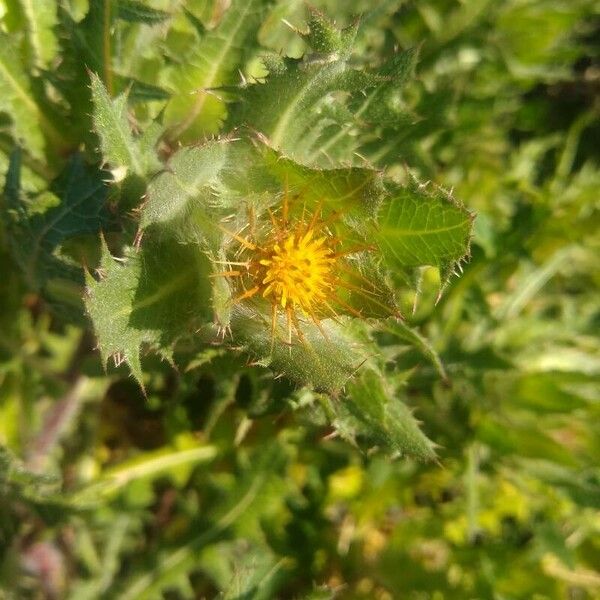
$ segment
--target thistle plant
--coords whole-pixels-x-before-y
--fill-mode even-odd
[[[163,113],[132,125],[133,81],[115,96],[116,78],[90,71],[93,126],[98,137],[103,167],[89,193],[101,203],[94,209],[88,200],[89,227],[80,225],[66,237],[96,232],[100,241],[100,260],[84,252],[78,264],[53,257],[47,269],[18,254],[26,237],[52,254],[63,240],[64,226],[48,239],[48,223],[61,224],[67,203],[54,215],[52,209],[41,218],[29,218],[20,209],[19,156],[13,159],[6,190],[17,257],[29,271],[34,284],[65,313],[72,312],[80,288],[103,362],[125,363],[142,388],[146,385],[142,357],[154,352],[181,369],[202,350],[219,344],[260,368],[313,390],[315,401],[334,430],[350,441],[395,454],[410,453],[426,460],[433,456],[433,445],[422,433],[397,389],[388,388],[381,375],[391,367],[378,343],[379,332],[425,343],[404,321],[403,313],[411,310],[425,265],[438,268],[440,293],[468,251],[473,216],[445,190],[416,180],[409,168],[393,176],[376,167],[377,140],[410,125],[411,116],[402,95],[419,59],[416,49],[397,50],[381,64],[362,66],[353,52],[361,22],[342,30],[321,13],[311,8],[306,26],[295,31],[307,47],[301,59],[261,52],[263,73],[234,84],[227,81],[241,55],[233,52],[228,61],[182,63],[167,72],[172,94]],[[250,30],[254,19],[265,7],[235,0],[218,27],[201,41],[205,61],[219,36],[235,35],[235,23]],[[203,126],[210,105],[223,117],[218,132]],[[126,10],[128,17],[161,22],[166,15],[142,12],[137,16]],[[57,291],[56,280],[74,282],[70,298]],[[183,82],[192,77],[208,85],[190,90]],[[70,182],[81,167],[74,164],[63,178]],[[106,212],[107,200],[120,211],[119,217]],[[203,80],[201,73],[212,64],[211,76]],[[77,210],[82,197],[76,197],[72,211]]]
[[[350,151],[362,142],[356,131],[368,122],[372,129],[391,127],[404,116],[398,102],[403,85],[413,72],[418,56],[414,50],[400,51],[376,68],[356,67],[351,60],[358,25],[342,31],[320,13],[312,10],[304,36],[308,49],[300,60],[269,55],[262,59],[269,72],[263,79],[211,91],[228,96],[227,115],[221,135],[170,151],[165,166],[156,170],[157,160],[143,155],[144,135],[134,138],[125,119],[125,96],[111,101],[100,80],[92,74],[95,124],[107,166],[126,180],[134,174],[148,180],[135,244],[116,262],[105,245],[100,269],[88,275],[86,301],[104,361],[126,362],[142,386],[141,348],[153,349],[170,361],[177,343],[223,344],[242,352],[257,366],[269,367],[275,375],[315,389],[332,425],[353,443],[359,439],[393,453],[412,453],[423,458],[432,457],[432,444],[421,434],[410,411],[382,384],[366,386],[364,380],[377,380],[387,367],[373,337],[388,321],[405,330],[398,292],[418,285],[419,270],[427,264],[440,268],[440,290],[468,251],[472,217],[448,192],[418,183],[410,174],[400,183]],[[182,130],[176,124],[166,133]]]

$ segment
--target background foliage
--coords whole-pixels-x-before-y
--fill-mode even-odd
[[[598,229],[599,16],[596,2],[585,0],[316,2],[343,30],[299,2],[242,1],[0,0],[0,168],[5,175],[0,242],[0,596],[11,598],[600,598],[600,519]],[[229,310],[228,291],[208,282],[212,259],[228,249],[209,224],[233,213],[235,223],[246,218],[240,200],[261,208],[288,186],[348,207],[345,198],[371,198],[361,210],[378,205],[381,263],[363,266],[396,294],[406,321],[345,319],[331,325],[333,343],[315,337],[316,359],[297,349],[266,358],[269,333],[251,326],[257,314]],[[471,230],[467,212],[453,197],[477,214],[469,263],[458,263]],[[368,213],[350,214],[342,226],[360,237]],[[232,330],[233,342],[215,345],[214,318]],[[367,358],[363,368],[340,390],[355,365]],[[448,238],[435,230],[456,224]]]

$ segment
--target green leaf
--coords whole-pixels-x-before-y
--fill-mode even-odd
[[[27,469],[21,461],[17,459],[10,450],[0,444],[0,496],[2,500],[0,507],[0,523],[4,524],[8,520],[9,522],[18,519],[15,508],[19,506],[21,511],[24,505],[35,510],[44,521],[50,522],[57,522],[69,514],[69,505],[60,494],[60,479],[52,475],[35,473]]]
[[[130,105],[137,105],[143,103],[157,101],[166,101],[171,97],[171,93],[159,86],[150,84],[131,77],[125,77],[115,76],[115,82],[117,90],[122,90],[126,92],[128,101]]]
[[[10,116],[15,139],[19,142],[23,142],[31,154],[39,158],[43,156],[45,141],[40,125],[46,123],[33,94],[28,76],[19,59],[20,55],[19,49],[13,38],[0,30],[0,112],[5,112]]]
[[[397,52],[379,68],[358,68],[349,60],[357,27],[340,30],[316,10],[311,10],[309,22],[310,33],[304,36],[316,52],[297,59],[268,56],[264,62],[270,72],[264,83],[249,85],[238,91],[239,102],[231,110],[230,126],[247,124],[265,135],[272,146],[300,162],[307,164],[338,164],[342,159],[346,164],[361,145],[363,136],[367,139],[378,131],[379,126],[396,127],[407,124],[407,116],[400,100],[400,90],[413,74],[418,54],[416,50]]]
[[[376,445],[383,451],[391,455],[407,455],[425,461],[429,461],[435,458],[434,444],[424,435],[411,411],[390,388],[390,384],[382,374],[371,368],[366,368],[360,372],[358,376],[349,382],[346,389],[348,395],[340,402],[332,402],[335,418],[333,424],[344,438],[361,441],[369,445]]]
[[[472,234],[473,215],[453,199],[449,194],[438,188],[430,190],[414,181],[404,187],[394,186],[383,200],[379,211],[378,228],[375,234],[375,239],[389,267],[399,271],[406,268],[427,265],[440,267],[446,273],[468,255],[470,238]]]
[[[124,94],[112,100],[100,79],[95,73],[90,73],[92,97],[94,106],[93,119],[95,129],[100,139],[102,154],[105,161],[115,169],[125,169],[139,175],[143,174],[144,170],[143,162],[139,154],[139,150],[133,138],[127,116],[127,96]]]
[[[180,233],[194,227],[208,229],[207,224],[211,220],[215,223],[223,216],[217,209],[237,210],[245,219],[249,204],[257,217],[266,217],[266,206],[280,204],[282,196],[299,199],[290,203],[291,213],[320,210],[326,215],[334,212],[356,229],[365,232],[368,228],[368,218],[375,216],[384,189],[381,172],[367,168],[312,169],[294,162],[258,139],[248,140],[213,140],[198,146],[180,149],[170,158],[165,170],[150,183],[142,216],[142,227],[146,228],[154,224],[163,224]],[[199,210],[202,218],[193,216]]]
[[[228,152],[227,143],[223,141],[212,141],[200,146],[181,149],[172,156],[164,171],[152,180],[147,190],[147,200],[141,217],[141,227],[146,228],[153,224],[177,223],[188,224],[194,218],[201,229],[206,226],[206,212],[216,200],[215,189],[220,171],[223,169]],[[201,216],[196,219],[195,214],[199,212]]]
[[[308,32],[302,36],[307,42],[317,53],[324,54],[342,53],[350,51],[356,34],[356,27],[352,27],[347,30],[343,31],[336,27],[335,23],[317,9],[309,6]]]
[[[303,202],[307,202],[309,207],[315,207],[320,203],[327,212],[332,211],[338,212],[345,218],[355,217],[357,227],[360,220],[375,216],[384,190],[382,173],[374,169],[354,167],[331,169],[316,169],[305,166],[266,146],[262,153],[268,170],[278,178],[281,186],[289,196],[299,195]]]
[[[34,501],[42,501],[46,498],[55,494],[60,486],[60,482],[56,477],[45,474],[40,474],[30,471],[14,456],[10,450],[0,445],[0,490],[4,496],[10,493]]]
[[[242,59],[252,46],[252,40],[256,33],[268,2],[264,0],[233,0],[217,27],[203,36],[198,42],[193,44],[190,52],[182,63],[166,69],[161,81],[167,89],[172,90],[174,94],[165,111],[165,124],[172,127],[172,137],[186,141],[195,141],[203,134],[217,132],[226,112],[224,102],[210,90],[226,84],[236,83],[239,79],[239,72],[243,67]]]
[[[216,447],[208,445],[195,446],[178,448],[166,447],[139,455],[104,471],[99,478],[70,496],[69,501],[76,505],[96,503],[112,498],[129,484],[136,481],[156,478],[163,475],[172,475],[183,468],[187,470],[198,464],[211,461],[217,454]]]
[[[311,151],[321,133],[326,120],[322,116],[323,109],[329,102],[335,102],[332,96],[333,92],[356,90],[366,85],[366,76],[357,71],[351,72],[344,61],[338,60],[331,62],[309,62],[287,59],[285,71],[271,73],[264,84],[253,84],[239,91],[240,100],[233,109],[230,121],[230,125],[248,125],[264,134],[274,148],[280,150],[296,160],[300,160]]]
[[[355,118],[366,123],[365,134],[369,126],[377,125],[390,127],[396,129],[401,126],[406,127],[407,114],[402,106],[400,92],[408,81],[413,78],[419,55],[419,48],[412,48],[405,51],[397,52],[375,71],[379,80],[366,94],[355,94],[351,97],[349,106]]]
[[[408,342],[420,351],[425,357],[429,359],[435,368],[439,375],[445,382],[449,379],[443,364],[438,354],[427,339],[422,336],[417,330],[408,326],[400,320],[386,320],[381,327],[383,330],[393,334],[399,338]]]
[[[100,231],[101,227],[109,222],[105,203],[107,189],[102,177],[102,173],[86,166],[81,155],[75,155],[68,166],[52,185],[50,190],[59,203],[41,212],[29,213],[26,199],[20,191],[20,154],[16,152],[13,156],[4,191],[5,203],[4,208],[14,255],[21,266],[31,286],[37,290],[46,278],[44,271],[47,261],[54,262],[54,252],[63,241],[76,236]]]
[[[305,321],[300,324],[302,339],[293,328],[288,330],[288,324],[283,316],[278,319],[275,340],[272,336],[270,319],[259,313],[237,305],[232,312],[230,327],[234,338],[244,344],[246,350],[258,364],[270,367],[276,374],[280,373],[300,385],[307,385],[330,394],[338,394],[367,357],[367,349],[352,335],[348,319],[337,323],[331,319],[320,320],[320,329],[312,323]]]
[[[31,210],[31,204],[21,191],[20,176],[20,153],[15,153],[12,158],[4,191],[4,203],[1,209],[7,224],[8,237],[13,256],[21,268],[30,287],[35,290],[40,290],[52,301],[74,305],[80,310],[81,287],[83,283],[83,275],[80,265],[59,254],[61,244],[78,236],[97,233],[111,225],[112,219],[106,205],[107,188],[103,178],[107,174],[87,166],[80,155],[75,155],[62,173],[51,186],[46,195],[52,204],[48,209],[41,204],[36,212]]]
[[[268,600],[276,596],[279,585],[279,578],[280,572],[286,561],[285,557],[277,561],[272,551],[266,547],[257,546],[249,549],[245,548],[243,554],[239,559],[232,551],[233,562],[231,569],[230,579],[222,585],[223,591],[223,600],[241,600],[245,599],[262,600]]]
[[[114,26],[115,8],[115,0],[96,0],[89,3],[85,10],[85,18],[77,22],[66,10],[60,10],[61,28],[64,32],[62,62],[58,65],[56,78],[54,84],[63,96],[68,100],[70,108],[70,117],[74,122],[80,135],[84,135],[84,131],[91,129],[91,115],[93,110],[89,78],[89,72],[99,74],[111,97],[115,94],[113,66],[113,43],[115,36]]]
[[[49,66],[52,61],[56,56],[58,49],[58,44],[54,29],[57,23],[57,4],[55,0],[19,0],[26,22],[27,38],[32,54],[34,63],[36,67],[45,68]]]
[[[185,334],[192,335],[201,323],[211,319],[210,294],[208,280],[209,266],[207,258],[196,247],[167,241],[151,241],[144,244],[141,251],[128,250],[123,259],[113,259],[104,243],[98,281],[87,273],[86,307],[94,326],[102,359],[105,364],[112,355],[116,364],[126,362],[137,380],[143,386],[140,354],[142,345],[149,345],[157,349],[162,356],[169,358],[173,347],[178,338]]]

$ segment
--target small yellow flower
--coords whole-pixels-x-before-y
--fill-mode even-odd
[[[290,233],[282,243],[275,242],[265,250],[265,258],[260,259],[259,263],[264,269],[259,270],[258,276],[259,288],[264,298],[269,298],[286,310],[289,304],[292,308],[300,308],[305,315],[311,313],[319,303],[326,303],[328,295],[334,287],[335,281],[333,270],[336,260],[336,256],[326,236],[314,238],[315,230],[309,229],[305,232],[301,229]],[[260,286],[266,286],[263,290]]]
[[[320,207],[307,219],[304,209],[299,217],[290,217],[287,198],[284,199],[279,217],[269,210],[270,226],[263,236],[252,235],[243,237],[243,230],[237,233],[232,232],[223,227],[223,231],[240,244],[237,255],[245,260],[224,261],[229,269],[214,275],[231,278],[238,292],[232,301],[237,303],[252,299],[262,299],[270,305],[272,341],[276,338],[278,318],[281,312],[285,318],[287,333],[287,343],[291,344],[293,330],[304,343],[300,324],[302,320],[311,320],[319,329],[323,336],[327,337],[319,322],[325,318],[338,317],[340,312],[361,318],[361,313],[342,298],[343,290],[351,290],[373,302],[376,295],[370,282],[367,290],[352,284],[350,280],[360,278],[360,274],[348,264],[348,256],[369,250],[366,245],[342,250],[340,241],[331,230],[331,225],[339,216],[335,213],[326,219],[322,218]]]

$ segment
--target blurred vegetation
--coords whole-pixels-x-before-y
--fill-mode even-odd
[[[446,281],[442,268],[420,266],[414,290],[401,281],[399,298],[408,326],[380,322],[373,333],[387,385],[397,388],[437,450],[437,461],[428,462],[371,451],[368,439],[353,440],[329,413],[337,404],[322,394],[278,377],[219,345],[177,346],[167,362],[150,353],[143,360],[145,394],[123,364],[103,369],[80,296],[84,267],[100,264],[99,235],[81,223],[100,223],[108,242],[136,230],[140,180],[97,168],[108,143],[93,132],[89,70],[98,74],[111,97],[128,90],[130,126],[161,123],[164,146],[172,148],[227,131],[239,119],[268,128],[268,118],[239,107],[236,85],[277,71],[276,54],[300,58],[305,51],[306,8],[302,2],[170,1],[0,0],[0,170],[7,175],[0,235],[0,598],[167,598],[376,598],[600,599],[600,299],[600,163],[600,13],[594,0],[402,0],[313,3],[345,27],[362,15],[350,63],[367,68],[381,64],[397,50],[420,49],[415,78],[388,99],[397,113],[392,123],[378,116],[377,127],[337,113],[320,144],[298,150],[300,161],[314,166],[367,165],[405,182],[407,165],[415,177],[449,190],[476,214],[470,261]],[[26,211],[36,226],[60,222],[60,234],[43,238],[51,258],[38,264],[29,258],[41,251],[9,229],[16,143],[22,145],[21,189],[27,194]],[[59,212],[74,178],[86,194],[74,241],[68,237],[73,224]],[[73,274],[73,280],[50,277],[58,268]],[[199,88],[220,88],[197,101]],[[120,186],[102,186],[111,176]]]

